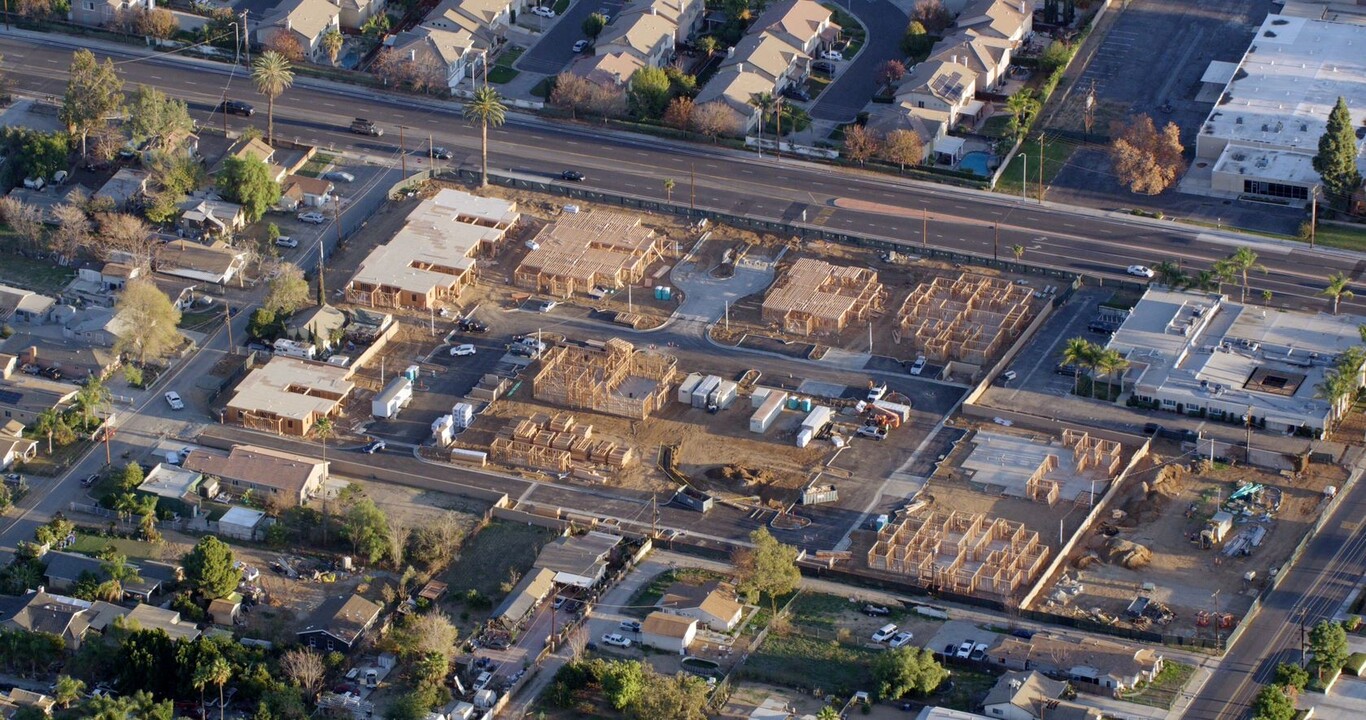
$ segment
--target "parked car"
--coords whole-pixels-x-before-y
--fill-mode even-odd
[[[1001,374],[1001,381],[1003,385],[1012,382],[1017,379],[1018,375],[1014,370],[1008,370]]]
[[[1126,270],[1127,274],[1147,278],[1152,278],[1155,276],[1155,272],[1149,267],[1142,265],[1131,265]]]
[[[561,174],[561,179],[573,182],[583,182],[587,177],[581,172],[574,170],[564,170]]]
[[[829,50],[822,52],[821,57],[823,60],[832,61],[843,61],[844,58],[841,52],[833,50]]]
[[[870,604],[866,604],[863,608],[863,612],[868,615],[875,617],[886,616],[890,614],[889,608],[882,606],[878,606]]]
[[[585,39],[580,39],[573,44],[572,48],[572,52],[576,54],[581,53],[588,47],[589,41]]]
[[[324,224],[327,220],[326,216],[319,212],[312,211],[302,213],[297,216],[300,221],[311,224]]]
[[[447,148],[439,146],[431,148],[430,153],[432,157],[436,159],[447,160],[452,159],[453,155],[452,151]]]
[[[556,13],[551,7],[545,6],[537,6],[531,10],[533,15],[545,18],[556,18]]]
[[[41,374],[46,377],[52,380],[60,380],[63,376],[62,370],[55,366],[50,366],[43,369]]]
[[[602,636],[601,641],[607,645],[623,648],[629,648],[633,644],[631,640],[617,633],[610,633]]]
[[[1071,377],[1076,377],[1079,372],[1079,368],[1075,365],[1063,363],[1057,365],[1055,368],[1055,374]]]
[[[915,376],[921,375],[927,363],[927,358],[923,355],[918,355],[910,370],[910,373]]]
[[[87,477],[81,481],[81,486],[86,488],[93,486],[101,477],[97,474],[92,474]]]
[[[171,409],[176,410],[182,410],[185,406],[180,396],[174,391],[167,391],[164,397]]]
[[[299,244],[298,241],[289,236],[281,236],[276,239],[274,244],[279,247],[288,248],[297,248]]]
[[[328,172],[323,175],[324,178],[335,182],[341,182],[350,183],[355,181],[355,176],[351,173],[338,170],[334,170]]]
[[[882,399],[888,390],[886,383],[879,383],[869,388],[866,398],[867,402],[875,402]]]
[[[355,118],[351,123],[349,127],[350,131],[357,134],[366,135],[373,137],[379,137],[383,135],[383,130],[376,125],[373,121],[362,118]]]
[[[889,647],[894,648],[900,648],[910,643],[913,638],[913,633],[908,631],[904,631],[896,634],[889,643]]]
[[[871,637],[874,642],[885,642],[895,636],[898,631],[898,626],[889,622],[873,633]]]
[[[534,307],[537,312],[546,313],[550,312],[558,306],[558,302],[553,300],[545,300],[543,301],[539,301]]]
[[[966,640],[961,643],[955,653],[954,657],[961,659],[968,659],[975,645],[975,643],[971,640]]]
[[[387,446],[385,440],[375,440],[362,448],[362,452],[366,454],[374,454],[383,451]]]
[[[449,354],[454,357],[470,356],[475,355],[477,351],[475,346],[472,344],[462,344],[451,348]]]
[[[253,106],[245,102],[230,100],[225,100],[218,106],[218,111],[228,114],[239,115],[249,117],[254,114],[254,110]]]
[[[487,332],[489,328],[487,324],[471,318],[461,319],[457,324],[457,328],[462,332],[479,333],[483,333]]]
[[[973,648],[968,658],[973,661],[979,661],[984,658],[989,645],[982,643],[977,643]]]
[[[793,100],[808,102],[811,98],[804,88],[797,86],[787,86],[781,93],[783,96]]]
[[[641,631],[642,625],[639,621],[631,620],[626,620],[620,622],[619,627],[622,631],[629,632],[638,633]]]
[[[825,60],[819,60],[812,63],[811,67],[815,71],[829,74],[833,74],[835,71],[835,66],[832,62]]]

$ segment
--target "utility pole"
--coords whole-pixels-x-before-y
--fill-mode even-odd
[[[651,502],[652,512],[651,535],[652,540],[658,537],[657,526],[657,522],[659,518],[659,513],[657,503],[657,497],[652,494]]]
[[[999,221],[993,224],[994,229],[993,250],[993,260],[998,262],[999,240]]]
[[[928,240],[928,214],[927,207],[922,207],[922,246],[927,248]]]
[[[325,260],[324,253],[325,241],[320,238],[319,245],[318,272],[318,305],[326,305],[326,299],[324,278],[325,268]],[[334,210],[334,221],[339,226],[339,220],[335,216]]]
[[[400,133],[400,147],[399,147],[401,162],[401,179],[406,179],[406,151],[404,135],[405,126],[399,124],[398,128]]]
[[[435,160],[433,140],[431,132],[428,136],[429,144],[429,167],[435,164]]]
[[[1021,198],[1027,198],[1027,182],[1028,178],[1027,167],[1027,154],[1021,151],[1020,155],[1022,159],[1022,181]]]
[[[340,210],[341,200],[338,196],[333,198],[334,212],[334,224],[336,228],[336,232],[338,249],[340,250],[343,241],[342,228],[340,220]],[[322,242],[320,238],[320,252],[322,252]]]
[[[1251,445],[1252,424],[1253,418],[1252,414],[1253,408],[1249,403],[1246,419],[1246,431],[1245,460],[1251,466],[1251,454],[1252,450]]]
[[[1317,207],[1317,201],[1318,187],[1316,186],[1313,191],[1311,202],[1311,218],[1309,239],[1311,248],[1315,246]]]
[[[690,163],[690,210],[695,210],[695,162]]]
[[[1216,651],[1221,648],[1221,642],[1219,630],[1220,620],[1218,605],[1218,596],[1221,590],[1216,590],[1212,595],[1214,603],[1214,616],[1212,621],[1214,630]]]
[[[1044,135],[1042,132],[1039,137],[1040,154],[1039,161],[1039,175],[1038,186],[1039,202],[1042,206],[1044,202],[1044,167],[1045,163],[1044,144]]]
[[[1095,82],[1093,79],[1085,103],[1085,108],[1083,120],[1086,134],[1086,138],[1089,142],[1089,135],[1093,129],[1095,116],[1096,92]]]
[[[781,112],[783,103],[781,95],[777,100],[777,106],[775,112],[775,153],[774,151],[775,160],[781,161]]]
[[[242,22],[242,45],[245,55],[246,65],[249,67],[251,63],[250,58],[250,40],[248,20],[248,10],[243,10],[241,14]]]
[[[231,323],[230,302],[224,302],[225,322],[229,344],[228,354],[232,355],[236,354],[235,346],[233,340]]]

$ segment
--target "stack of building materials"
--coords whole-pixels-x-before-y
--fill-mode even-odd
[[[505,427],[491,446],[496,461],[562,472],[568,471],[573,463],[595,463],[619,469],[635,464],[637,457],[633,448],[620,446],[612,441],[592,441],[592,425],[579,423],[572,414],[560,413],[552,416],[541,413]]]
[[[833,415],[832,409],[826,406],[818,406],[813,408],[802,422],[797,437],[796,443],[798,447],[806,447],[812,439],[824,429],[832,421]]]

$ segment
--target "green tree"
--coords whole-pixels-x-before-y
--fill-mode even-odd
[[[279,330],[278,319],[274,311],[262,307],[256,309],[252,315],[247,330],[250,336],[260,339],[273,339]]]
[[[1076,370],[1074,377],[1074,395],[1079,394],[1079,382],[1084,370],[1090,367],[1095,356],[1096,346],[1084,338],[1080,337],[1075,337],[1070,339],[1065,343],[1062,355],[1064,364],[1071,366]]]
[[[112,400],[112,394],[102,378],[95,375],[88,375],[85,383],[76,393],[73,399],[73,403],[82,417],[86,429],[91,426],[94,414],[109,407]]]
[[[1313,657],[1312,661],[1319,679],[1323,680],[1325,669],[1330,673],[1339,672],[1349,655],[1346,633],[1341,624],[1330,620],[1323,620],[1312,628],[1308,637],[1308,647]]]
[[[268,119],[267,142],[273,145],[273,102],[287,89],[292,86],[294,75],[290,61],[279,53],[269,49],[259,56],[253,63],[251,76],[256,89],[268,98]],[[388,17],[382,14],[374,17]]]
[[[898,699],[908,694],[926,695],[935,690],[950,674],[935,660],[931,651],[927,649],[908,646],[904,646],[879,654],[873,662],[872,673],[878,684],[879,697],[888,700]]]
[[[116,315],[125,331],[114,347],[119,352],[129,352],[136,356],[139,364],[145,365],[148,359],[160,360],[168,356],[182,345],[182,338],[177,327],[182,314],[171,302],[167,295],[149,280],[137,279],[128,283],[116,302]]]
[[[1329,276],[1327,287],[1319,294],[1331,299],[1333,304],[1333,314],[1338,315],[1340,302],[1344,299],[1351,300],[1354,296],[1353,291],[1349,289],[1351,280],[1345,273],[1339,272]]]
[[[659,68],[647,66],[637,70],[631,75],[628,86],[628,98],[631,109],[642,119],[656,120],[661,117],[670,99],[671,83],[664,70]]]
[[[233,676],[233,669],[226,659],[219,656],[201,668],[207,680],[218,687],[219,697],[220,720],[224,719],[225,713],[224,686]]]
[[[488,127],[492,124],[495,128],[504,124],[506,116],[506,108],[497,90],[486,85],[476,90],[473,97],[464,106],[464,117],[468,120],[479,122],[481,129],[481,187],[488,187]]]
[[[780,101],[770,92],[766,92],[755,93],[750,96],[748,103],[751,107],[758,109],[760,114],[759,133],[758,139],[760,144],[760,148],[762,148],[763,136],[764,127],[770,114],[777,108]]]
[[[398,697],[387,709],[384,716],[387,720],[424,720],[428,715],[430,710],[423,696],[416,692],[408,692]]]
[[[352,545],[355,553],[367,559],[370,564],[376,563],[384,557],[389,547],[389,527],[386,516],[370,498],[362,498],[351,501],[345,510],[342,525],[342,534]]]
[[[280,263],[275,276],[269,281],[267,293],[262,302],[262,307],[280,316],[288,316],[308,305],[311,299],[309,286],[301,269],[291,263]]]
[[[1310,679],[1308,672],[1300,665],[1296,663],[1282,662],[1276,668],[1276,684],[1295,689],[1297,691],[1303,691]]]
[[[125,555],[115,554],[101,563],[101,570],[107,579],[100,584],[97,590],[97,596],[101,599],[111,602],[117,602],[122,600],[127,584],[142,582],[136,567],[129,564]]]
[[[615,661],[608,663],[606,668],[600,673],[599,678],[605,696],[613,708],[620,711],[631,705],[645,689],[646,674],[641,663],[637,661]]]
[[[1007,100],[1006,109],[1010,116],[1007,129],[1013,139],[1019,141],[1028,131],[1035,117],[1041,108],[1041,104],[1035,92],[1029,89],[1025,89],[1011,95]]]
[[[1321,174],[1326,195],[1332,206],[1340,209],[1346,207],[1352,193],[1363,181],[1357,167],[1357,157],[1356,138],[1350,114],[1344,98],[1339,97],[1329,116],[1324,133],[1319,140],[1318,152],[1312,160],[1313,168]]]
[[[1254,700],[1253,705],[1254,720],[1292,720],[1296,713],[1294,702],[1290,699],[1280,685],[1269,685],[1262,688]]]
[[[1248,272],[1255,270],[1264,273],[1268,272],[1267,268],[1258,262],[1259,255],[1249,247],[1242,246],[1224,260],[1225,266],[1230,273],[1241,278],[1242,293],[1241,302],[1246,303],[1246,298],[1248,287]]]
[[[105,127],[109,119],[120,111],[124,103],[123,82],[119,77],[110,57],[101,66],[89,50],[81,49],[74,52],[68,75],[68,82],[59,117],[71,135],[81,137],[83,156],[87,155],[87,139],[90,134]]]
[[[1187,284],[1188,278],[1180,264],[1169,259],[1157,264],[1152,268],[1157,279],[1158,283],[1173,289],[1179,289]]]
[[[642,682],[645,690],[637,694],[628,708],[627,716],[633,720],[707,720],[706,709],[708,686],[700,677],[680,672],[672,677],[661,676],[648,666],[643,666],[644,674]]]
[[[210,600],[227,596],[234,592],[241,580],[241,571],[234,566],[234,559],[230,547],[213,536],[206,536],[198,541],[191,551],[183,559],[186,582],[206,599]]]
[[[840,715],[838,710],[832,706],[827,705],[822,707],[816,716],[816,720],[840,720]]]
[[[225,158],[217,182],[220,189],[228,199],[243,206],[248,222],[255,222],[261,218],[269,208],[279,201],[281,194],[280,184],[271,177],[268,165],[258,157],[248,155],[239,158],[231,156]]]
[[[43,132],[21,127],[13,127],[0,130],[0,140],[7,150],[14,166],[16,180],[20,177],[36,177],[51,178],[56,171],[69,168],[68,157],[70,151],[68,134],[61,132]]]
[[[1102,349],[1096,360],[1097,368],[1107,376],[1107,400],[1113,391],[1113,382],[1116,375],[1126,369],[1130,363],[1117,349]]]
[[[768,595],[775,616],[777,597],[794,591],[800,583],[800,572],[796,565],[797,549],[779,542],[763,526],[749,534],[751,547],[740,548],[732,554],[732,561],[739,579],[736,589],[752,603],[762,594]]]
[[[928,54],[933,45],[934,40],[928,33],[926,28],[921,22],[912,20],[908,25],[902,39],[901,46],[906,55],[915,58]]]
[[[321,47],[327,55],[331,64],[335,66],[341,49],[344,42],[344,37],[339,30],[334,28],[325,33],[321,39]]]
[[[189,114],[187,104],[181,99],[170,97],[155,87],[139,85],[128,100],[126,129],[134,143],[140,146],[148,140],[165,139],[176,134],[193,132],[194,123]]]
[[[582,24],[582,30],[586,36],[592,39],[596,39],[601,33],[607,23],[607,19],[605,15],[596,12],[586,17]]]
[[[666,193],[666,200],[671,202],[672,193],[677,183],[671,178],[666,178],[663,182],[663,187]]]
[[[131,493],[141,485],[145,478],[141,465],[135,462],[130,462],[125,465],[120,477],[120,488],[122,492]]]
[[[64,709],[69,707],[83,696],[86,686],[84,682],[66,675],[59,675],[53,689],[53,697],[58,708]]]
[[[1026,250],[1025,246],[1018,244],[1013,244],[1009,249],[1014,257],[1016,262],[1020,262],[1025,254]]]

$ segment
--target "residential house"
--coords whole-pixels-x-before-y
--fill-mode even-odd
[[[657,605],[663,611],[695,619],[702,625],[716,632],[730,632],[743,618],[743,607],[736,599],[733,587],[729,584],[717,581],[700,584],[693,584],[679,581],[667,587]]]
[[[242,604],[242,595],[238,593],[233,593],[226,597],[216,598],[209,603],[206,614],[210,622],[216,625],[233,625],[240,619]]]
[[[118,16],[122,12],[138,9],[149,11],[156,7],[154,0],[74,0],[70,5],[69,16],[72,23],[93,27],[101,27],[106,26],[113,22]]]
[[[10,707],[17,711],[22,708],[27,708],[36,711],[40,716],[51,717],[53,708],[57,705],[56,699],[50,696],[18,687],[14,687],[9,690],[8,694],[0,694],[0,705]],[[12,717],[6,713],[5,717]]]
[[[1020,671],[1036,670],[1069,678],[1077,688],[1110,695],[1131,688],[1141,681],[1150,681],[1161,671],[1164,660],[1159,651],[1149,647],[1140,648],[1105,639],[1040,632],[1028,639],[1000,636],[986,652],[985,662],[1002,668]]]
[[[288,338],[298,341],[312,343],[325,349],[330,349],[335,342],[343,337],[347,319],[345,313],[329,305],[316,305],[297,312],[285,322],[285,333]]]
[[[820,51],[828,49],[839,39],[841,28],[832,21],[833,12],[814,0],[783,0],[767,7],[755,20],[748,30],[752,34],[758,33],[775,37],[809,56],[816,57]]]
[[[656,611],[649,614],[644,621],[641,628],[641,645],[683,655],[696,637],[697,627],[697,619],[660,611]]]
[[[0,422],[7,428],[6,435],[17,440],[18,436],[10,432],[16,426],[10,423],[18,423],[24,426],[33,425],[39,416],[48,410],[65,406],[73,399],[79,387],[68,383],[58,382],[19,371],[21,363],[30,364],[32,346],[21,352],[10,348],[16,347],[7,342],[0,345]],[[30,452],[21,444],[16,443],[13,451],[23,454]],[[23,337],[16,335],[22,341]]]
[[[0,470],[7,470],[15,464],[29,461],[37,455],[38,441],[31,439],[23,438],[24,424],[14,419],[9,419],[0,423]]]
[[[201,494],[213,496],[213,483],[206,484],[202,474],[185,468],[164,463],[158,463],[146,476],[143,481],[137,488],[138,492],[158,497],[162,507],[189,517],[196,517]]]
[[[191,451],[181,463],[185,469],[216,478],[222,491],[238,497],[249,492],[269,496],[278,495],[288,501],[288,506],[299,506],[321,489],[326,472],[326,462],[280,451],[245,445],[236,445],[226,454],[198,448]]]
[[[122,335],[126,335],[129,329],[126,322],[110,307],[88,307],[79,311],[63,325],[62,334],[64,338],[78,340],[89,344],[109,348],[114,347]]]
[[[234,506],[218,519],[218,535],[229,538],[250,541],[259,539],[259,534],[264,528],[265,513],[261,511],[239,506]]]
[[[46,587],[59,591],[72,590],[85,574],[94,577],[99,583],[108,579],[104,561],[90,556],[60,551],[48,551],[41,559],[46,565],[44,576]],[[128,562],[127,566],[137,572],[138,580],[125,581],[123,585],[124,595],[149,603],[162,589],[164,573],[156,572],[148,572],[152,577],[144,577],[143,568],[137,564]]]
[[[1067,689],[1067,683],[1050,679],[1038,672],[1008,672],[1001,676],[983,701],[983,711],[988,717],[1008,720],[1100,720],[1102,716],[1099,711],[1059,699]]]
[[[1033,5],[1023,0],[971,0],[959,15],[955,23],[955,27],[976,36],[1006,40],[1016,48],[1032,34]]]
[[[437,18],[412,29],[397,34],[393,39],[392,50],[398,58],[413,63],[419,67],[431,66],[440,69],[447,88],[453,91],[468,78],[473,78],[484,64],[492,44],[490,34],[476,26],[472,30],[464,25],[476,25],[467,19],[460,17],[461,25],[450,19]]]
[[[146,171],[130,168],[121,168],[94,194],[93,199],[108,201],[118,210],[127,209],[133,201],[143,196],[147,189],[147,185],[150,175]]]
[[[943,123],[927,120],[912,112],[913,105],[906,102],[891,106],[879,105],[874,107],[867,124],[867,129],[883,137],[899,130],[904,130],[915,133],[920,139],[922,147],[922,154],[914,163],[923,163],[929,158],[936,143],[945,137],[945,127]]]
[[[54,298],[28,290],[0,284],[0,322],[9,324],[26,323],[34,324],[46,322],[57,301]]]
[[[646,66],[644,62],[633,53],[621,51],[604,54],[599,53],[576,62],[571,67],[571,72],[599,85],[621,88],[625,86],[636,71]]]
[[[219,235],[229,235],[236,231],[243,229],[246,225],[246,213],[241,205],[218,199],[191,199],[179,204],[181,213],[176,225],[183,230],[196,234]]]
[[[154,265],[157,272],[207,283],[226,285],[246,266],[246,253],[218,240],[208,245],[182,239],[169,242],[160,247],[154,260]]]
[[[161,630],[173,640],[195,641],[202,633],[195,623],[182,620],[179,612],[143,603],[139,603],[124,615],[124,623],[130,625],[134,624],[139,628],[145,630]]]
[[[464,29],[472,33],[482,34],[491,48],[502,43],[515,15],[526,11],[527,5],[524,0],[442,0],[427,16],[423,25],[439,29],[452,30]]]
[[[350,381],[352,371],[343,367],[276,355],[253,370],[239,383],[232,397],[228,401],[223,421],[239,423],[251,428],[271,431],[283,435],[306,436],[319,418],[336,416],[340,411],[342,402],[356,386]]]
[[[341,28],[348,30],[359,30],[373,17],[384,13],[387,6],[386,0],[336,0],[339,11],[339,24]]]
[[[511,630],[518,627],[554,589],[555,572],[545,568],[533,568],[506,597],[494,611],[491,618],[499,623],[506,629]]]
[[[591,531],[585,534],[560,537],[544,546],[533,564],[533,568],[550,570],[555,573],[554,581],[559,584],[585,588],[590,588],[598,584],[604,577],[611,552],[623,539],[619,536],[597,531]]]
[[[759,110],[750,103],[757,94],[776,92],[773,83],[759,73],[747,71],[742,64],[734,64],[719,70],[703,88],[695,100],[698,106],[714,102],[721,103],[732,112],[732,127],[722,134],[740,133],[747,134],[752,131],[759,121]]]
[[[604,54],[623,53],[635,56],[644,66],[663,67],[673,60],[674,54],[676,27],[664,17],[651,12],[637,12],[619,17],[603,31],[597,41],[595,52]]]
[[[258,137],[243,137],[236,142],[224,153],[223,158],[232,157],[239,159],[254,158],[264,162],[268,167],[268,175],[277,182],[281,182],[288,173],[288,169],[276,163],[276,150]],[[216,176],[223,167],[222,160],[212,169],[211,174]]]
[[[666,18],[675,28],[675,44],[686,44],[700,28],[705,10],[705,0],[639,0],[624,7],[621,15],[637,12],[647,12]]]
[[[276,7],[274,13],[268,15],[255,31],[256,43],[269,46],[277,33],[290,33],[310,60],[317,60],[322,38],[329,31],[340,29],[340,8],[328,0],[283,0]]]
[[[155,275],[151,277],[152,283],[165,294],[176,308],[183,311],[189,309],[195,302],[198,284],[187,279],[161,275]]]
[[[984,104],[974,98],[980,76],[963,62],[950,57],[949,59],[928,60],[917,65],[902,79],[896,94],[897,102],[910,108],[910,112],[925,121],[940,123],[950,130],[963,122],[975,124],[984,110]]]
[[[967,66],[976,76],[975,92],[984,92],[1004,81],[1012,56],[1012,44],[1004,39],[973,35],[965,32],[959,31],[936,43],[926,61],[947,61]]]
[[[34,633],[40,632],[58,636],[64,640],[69,651],[78,650],[90,626],[91,602],[63,596],[39,589],[30,590],[22,596],[0,598],[0,627]]]
[[[286,176],[282,183],[282,188],[287,189],[298,188],[301,204],[312,207],[320,207],[332,201],[332,193],[335,188],[333,183],[324,179],[291,174]]]
[[[377,621],[382,610],[380,605],[370,601],[358,594],[336,596],[328,599],[315,611],[309,624],[297,633],[300,643],[323,653],[335,651],[346,653],[357,647]]]

